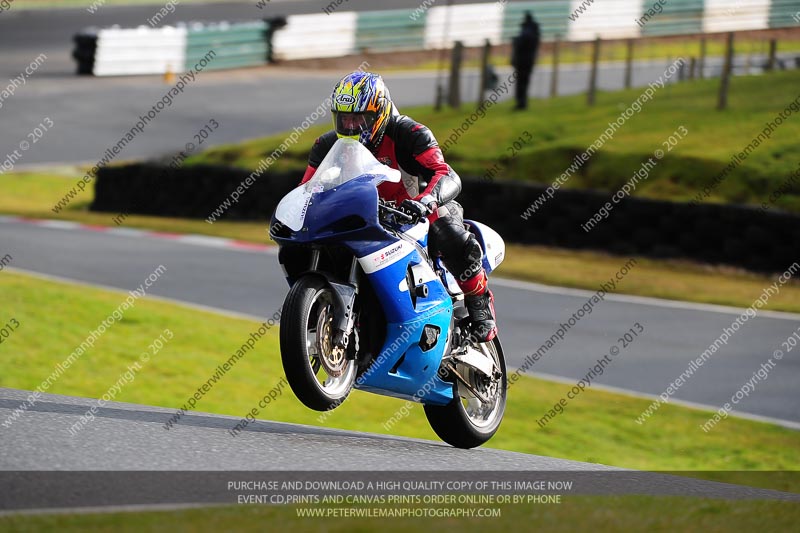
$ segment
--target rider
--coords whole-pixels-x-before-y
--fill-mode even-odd
[[[461,190],[461,179],[446,162],[436,140],[428,128],[406,116],[399,114],[393,104],[388,90],[380,76],[372,73],[357,71],[344,77],[333,89],[331,108],[334,128],[317,139],[310,153],[308,167],[301,183],[309,181],[336,140],[345,137],[358,140],[370,150],[380,162],[401,171],[402,179],[399,183],[383,182],[378,188],[380,196],[386,200],[392,200],[404,210],[420,217],[427,216],[430,226],[428,246],[432,255],[440,255],[449,271],[455,276],[464,294],[472,325],[472,332],[479,341],[486,342],[492,340],[497,333],[494,317],[493,295],[487,286],[488,280],[482,265],[482,250],[476,238],[464,227],[462,206],[454,201]]]

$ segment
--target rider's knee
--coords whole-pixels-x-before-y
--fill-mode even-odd
[[[471,264],[478,262],[481,262],[483,255],[483,251],[476,237],[472,233],[468,233],[468,237],[463,249],[464,259]]]
[[[453,256],[460,256],[467,243],[469,233],[464,229],[462,224],[458,224],[448,218],[440,218],[431,225],[429,232],[429,238],[432,249],[433,248],[444,257]]]

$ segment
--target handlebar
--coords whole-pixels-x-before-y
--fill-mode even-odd
[[[391,213],[400,219],[405,221],[411,224],[415,224],[419,222],[419,219],[398,208],[393,205],[390,205],[388,201],[380,199],[379,202],[379,209],[390,212]]]

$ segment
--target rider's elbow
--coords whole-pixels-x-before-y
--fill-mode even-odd
[[[453,200],[462,192],[462,184],[461,179],[457,173],[450,167],[448,173],[442,177],[437,185],[439,190],[437,196],[439,205],[443,205]]]

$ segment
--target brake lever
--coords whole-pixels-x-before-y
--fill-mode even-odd
[[[411,223],[415,224],[419,222],[414,216],[407,213],[401,210],[390,206],[386,203],[382,203],[378,205],[388,211]]]

